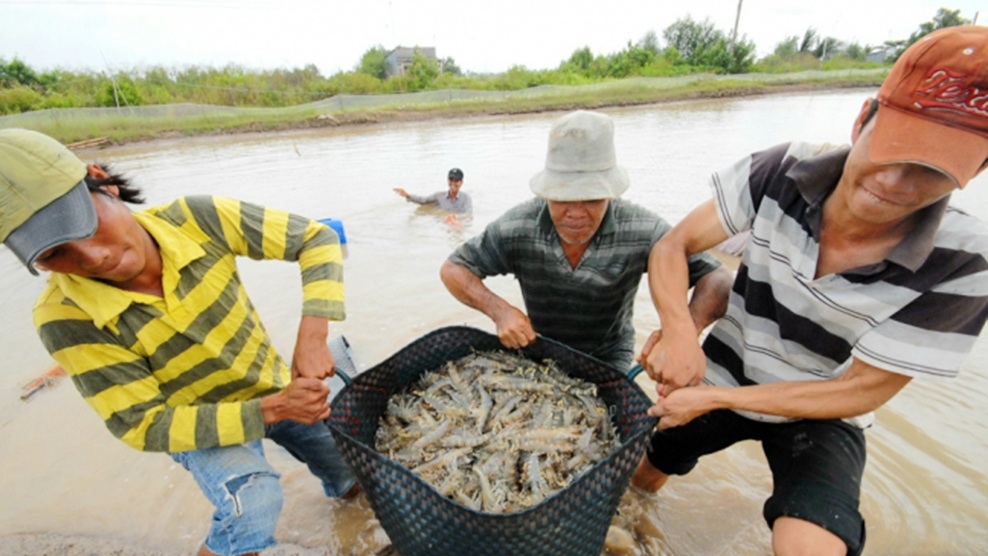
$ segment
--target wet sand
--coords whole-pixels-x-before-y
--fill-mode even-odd
[[[171,556],[188,555],[189,551],[175,550],[158,550],[106,539],[78,536],[65,536],[49,533],[40,534],[23,534],[0,537],[0,555],[32,555],[91,556],[95,554],[121,556]],[[323,556],[331,554],[327,549],[314,549],[301,547],[296,545],[285,544],[263,552],[264,556]]]

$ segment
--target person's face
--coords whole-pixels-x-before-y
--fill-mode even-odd
[[[453,178],[449,178],[448,180],[449,196],[456,196],[462,186],[462,180],[457,180]]]
[[[106,187],[107,194],[90,192],[98,219],[97,231],[89,238],[63,243],[44,252],[36,260],[34,265],[39,270],[76,275],[116,283],[126,282],[138,276],[145,267],[147,257],[138,224],[129,210],[117,197],[116,187]]]
[[[608,207],[609,199],[601,199],[599,200],[563,202],[559,201],[548,201],[550,216],[557,232],[562,242],[573,245],[580,245],[588,243],[599,228]]]
[[[924,165],[912,163],[879,164],[872,161],[869,154],[874,124],[873,118],[863,127],[856,129],[853,145],[846,162],[841,180],[835,192],[853,216],[862,221],[877,224],[888,224],[898,222],[948,195],[957,187],[954,181],[945,174]]]

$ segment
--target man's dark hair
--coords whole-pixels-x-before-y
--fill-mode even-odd
[[[872,99],[867,113],[862,123],[861,128],[863,129],[868,123],[875,115],[879,107],[879,103],[876,99]]]
[[[106,194],[103,188],[107,186],[116,186],[119,191],[119,197],[121,201],[134,204],[141,204],[145,201],[139,188],[131,184],[129,178],[121,174],[114,173],[110,164],[98,164],[109,176],[105,178],[95,178],[87,174],[84,179],[89,190],[97,193]]]

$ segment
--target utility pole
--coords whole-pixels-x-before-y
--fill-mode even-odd
[[[731,38],[730,45],[732,52],[734,49],[739,23],[743,0],[739,0],[737,9],[736,18]]]
[[[398,46],[395,41],[396,34],[395,30],[393,13],[392,6],[392,2],[389,1],[388,5],[390,22],[391,22],[391,39],[393,47],[397,47]]]

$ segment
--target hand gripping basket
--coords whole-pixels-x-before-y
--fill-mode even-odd
[[[411,343],[390,358],[356,377],[333,401],[329,426],[344,456],[354,472],[395,549],[404,556],[469,555],[600,556],[610,522],[640,460],[656,420],[645,413],[652,403],[639,387],[625,375],[591,357],[542,337],[520,352],[532,360],[553,359],[565,373],[597,384],[599,394],[610,409],[621,443],[619,449],[562,490],[529,509],[509,514],[494,514],[472,510],[444,496],[405,467],[374,449],[375,434],[390,395],[418,379],[421,374],[475,351],[504,350],[497,337],[469,326],[441,328]]]

